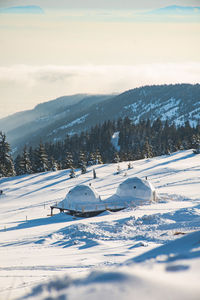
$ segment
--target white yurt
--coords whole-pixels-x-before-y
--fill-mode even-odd
[[[142,179],[138,177],[132,177],[134,178],[129,178],[124,181],[119,185],[115,194],[111,197],[107,199],[106,200],[107,203],[109,208],[116,207],[116,208],[121,206],[122,207],[135,206],[151,202],[157,200],[156,191],[152,184],[147,180],[146,179]]]
[[[92,186],[84,185],[78,185],[71,189],[67,194],[64,200],[60,202],[55,206],[51,206],[51,215],[53,215],[53,208],[58,209],[61,211],[68,211],[70,214],[80,216],[93,216],[98,214],[106,210],[115,211],[121,210],[130,206],[135,206],[144,204],[152,202],[157,200],[156,190],[153,186],[148,180],[136,177],[127,179],[119,185],[115,194],[108,198],[102,201],[99,195]]]
[[[102,206],[102,202],[100,197],[93,187],[85,185],[77,185],[68,192],[64,200],[59,203],[57,207],[66,210],[78,212],[86,212],[100,210],[101,206]]]
[[[132,177],[134,178],[129,178],[123,182],[118,186],[116,194],[122,199],[126,200],[130,199],[132,201],[140,202],[149,201],[156,201],[156,191],[152,184],[147,180],[146,179],[142,179],[138,177]]]

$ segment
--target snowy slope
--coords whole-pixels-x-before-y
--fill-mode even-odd
[[[74,179],[69,179],[69,171],[65,170],[4,179],[0,179],[0,188],[4,190],[5,196],[0,197],[0,299],[45,299],[50,296],[54,299],[107,299],[132,299],[136,297],[147,299],[199,299],[200,247],[200,155],[194,155],[192,150],[177,152],[171,155],[133,162],[134,169],[127,170],[127,162],[120,163],[122,174],[116,175],[117,164],[96,166],[97,179],[92,179],[92,168],[84,175],[79,175]],[[118,185],[127,178],[132,176],[147,177],[157,189],[160,197],[160,202],[129,209],[115,213],[106,212],[96,217],[84,219],[75,218],[59,213],[50,218],[50,205],[63,199],[68,191],[77,184],[87,184],[91,183],[103,199],[114,194]]]

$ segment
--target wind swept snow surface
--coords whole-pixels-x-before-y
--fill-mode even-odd
[[[199,281],[200,267],[200,155],[194,155],[192,150],[177,152],[169,156],[165,156],[132,162],[134,168],[127,170],[127,162],[120,163],[121,173],[116,175],[117,164],[101,165],[96,166],[97,179],[93,179],[92,166],[84,176],[77,172],[78,176],[73,179],[69,179],[69,170],[51,172],[1,179],[0,186],[6,195],[0,197],[0,299],[94,299],[133,299],[137,297],[144,299],[188,299],[199,299],[200,291]],[[144,179],[146,175],[158,192],[159,202],[152,202],[118,212],[105,212],[95,217],[89,218],[75,218],[60,212],[50,217],[50,205],[55,205],[64,199],[69,190],[78,185],[91,185],[101,197],[102,201],[116,193],[119,184],[128,178],[137,177]]]

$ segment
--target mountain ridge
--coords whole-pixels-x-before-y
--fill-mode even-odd
[[[3,8],[0,9],[0,13],[5,14],[44,14],[44,10],[39,6],[35,5],[26,5],[22,6],[14,6]]]
[[[199,14],[200,12],[200,7],[198,6],[186,6],[172,5],[170,6],[162,7],[151,11],[150,14],[154,14],[167,15],[182,15]]]
[[[6,132],[8,140],[13,148],[17,151],[26,144],[36,146],[41,140],[44,142],[49,141],[53,142],[64,139],[67,134],[73,134],[88,130],[92,127],[105,121],[128,117],[135,123],[148,119],[152,122],[159,117],[163,121],[169,120],[169,123],[174,123],[178,126],[183,124],[188,120],[192,126],[196,126],[199,122],[200,118],[200,84],[175,84],[173,85],[161,85],[145,86],[129,90],[117,95],[95,95],[81,94],[70,96],[61,97],[38,105],[32,110],[8,117],[0,120],[0,129]],[[64,105],[64,99],[67,99]]]

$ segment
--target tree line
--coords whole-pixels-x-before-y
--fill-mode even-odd
[[[18,154],[14,161],[12,158],[10,146],[4,133],[0,132],[0,177],[5,176],[10,176],[28,174],[40,172],[61,170],[71,168],[70,177],[74,177],[75,173],[74,169],[80,168],[82,173],[85,173],[87,166],[92,165],[124,161],[130,161],[167,154],[180,150],[200,147],[200,124],[193,128],[188,121],[183,125],[178,127],[173,124],[169,125],[168,121],[162,122],[159,118],[153,122],[143,120],[135,124],[127,117],[116,121],[107,121],[102,124],[97,125],[93,127],[88,131],[82,132],[80,134],[66,135],[65,139],[54,142],[50,142],[43,144],[42,142],[36,147],[28,147],[25,145],[22,153]],[[113,145],[113,133],[118,137],[118,145]]]

